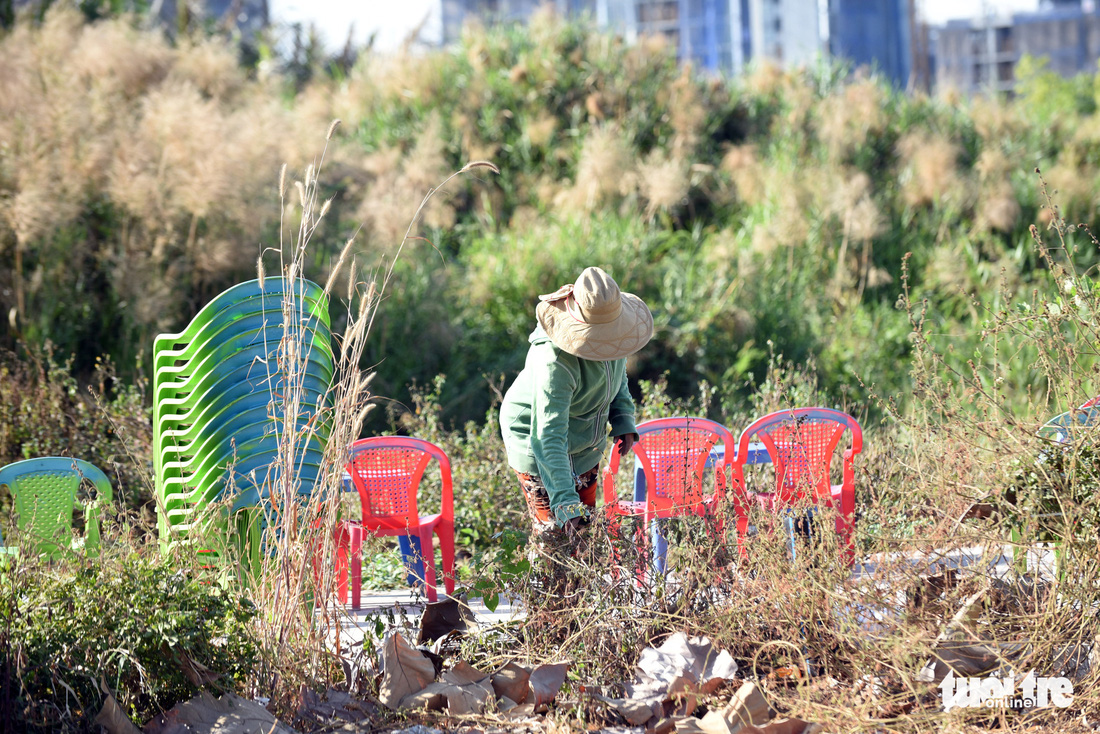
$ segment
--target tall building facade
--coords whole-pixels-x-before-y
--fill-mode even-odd
[[[829,0],[829,51],[832,56],[849,61],[857,67],[869,67],[878,71],[895,85],[903,88],[909,85],[913,68],[913,29],[915,18],[913,0]]]
[[[737,73],[752,59],[767,59],[788,67],[812,62],[822,50],[817,0],[549,0],[563,15],[591,17],[599,27],[621,34],[630,43],[645,35],[662,35],[668,40],[681,62],[691,62],[696,68],[718,73]],[[449,43],[457,39],[466,20],[475,17],[488,22],[524,20],[547,0],[440,0],[443,20],[442,42]]]
[[[1100,55],[1100,12],[1083,8],[1080,1],[1047,2],[1036,12],[1005,15],[990,15],[980,18],[950,21],[936,32],[937,88],[952,88],[967,94],[990,92],[1010,93],[1014,89],[1016,65],[1022,56],[1045,57],[1049,62],[1049,69],[1064,76],[1070,76],[1086,71],[1095,71]]]
[[[749,0],[749,19],[752,43],[752,59],[773,61],[785,67],[811,63],[818,57],[822,50],[818,0]]]

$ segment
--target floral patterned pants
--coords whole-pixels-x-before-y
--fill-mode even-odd
[[[522,487],[535,535],[543,535],[555,529],[556,524],[551,515],[548,493],[540,477],[516,471],[516,473]],[[576,477],[576,489],[578,501],[589,508],[595,508],[599,475],[599,465]]]

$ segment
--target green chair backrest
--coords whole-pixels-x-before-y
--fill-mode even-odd
[[[92,482],[96,489],[96,499],[85,506],[85,549],[92,550],[98,549],[99,539],[98,510],[112,501],[112,491],[109,479],[100,469],[83,460],[65,457],[44,457],[16,462],[0,469],[0,485],[7,485],[13,497],[21,536],[32,539],[35,551],[56,560],[65,552],[60,538],[71,532],[74,506],[78,503],[78,492],[82,479]]]

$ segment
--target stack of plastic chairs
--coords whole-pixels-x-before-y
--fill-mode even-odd
[[[297,371],[301,378],[290,381],[304,387],[295,422],[301,438],[296,447],[293,469],[299,495],[310,495],[320,478],[322,457],[331,427],[315,417],[328,398],[334,370],[327,297],[319,286],[309,281],[269,278],[238,284],[217,296],[201,310],[181,333],[160,335],[154,340],[153,417],[154,464],[160,537],[164,546],[187,540],[190,531],[212,502],[232,499],[231,511],[260,506],[266,488],[278,482],[281,462],[277,461],[279,439],[285,429],[286,373]],[[296,367],[289,368],[280,342],[297,339]],[[284,314],[284,299],[292,294],[294,306],[289,317]]]

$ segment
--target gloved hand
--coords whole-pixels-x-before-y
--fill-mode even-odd
[[[625,456],[630,452],[633,445],[639,438],[638,434],[634,433],[627,434],[615,437],[615,438],[620,456]]]

